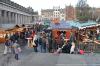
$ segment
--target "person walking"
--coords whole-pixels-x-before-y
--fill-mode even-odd
[[[4,52],[3,54],[6,55],[8,52],[11,53],[11,40],[10,39],[6,39]]]
[[[42,51],[42,46],[43,48],[42,44],[43,46],[42,41],[42,37],[41,33],[39,38],[38,38],[39,50],[41,53]]]
[[[38,40],[37,33],[35,33],[33,39],[33,44],[32,42],[34,49],[35,50],[33,51],[38,52],[37,48],[38,46]]]
[[[70,43],[72,44],[70,51],[70,54],[73,54],[74,52],[75,47],[75,43],[74,42]]]
[[[15,59],[18,60],[19,60],[19,54],[21,51],[21,49],[18,43],[17,42],[16,40],[12,47],[14,48],[15,54]]]

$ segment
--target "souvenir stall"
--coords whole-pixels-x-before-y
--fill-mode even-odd
[[[89,46],[90,42],[92,44],[91,42],[94,42],[95,37],[96,38],[95,34],[96,36],[97,24],[97,23],[93,21],[89,21],[87,22],[77,22],[73,24],[70,24],[75,28],[77,28],[77,35],[78,39],[77,37],[77,42],[79,45],[79,49],[83,49],[83,45],[82,46],[81,48],[80,44],[85,44],[84,45],[88,44]],[[85,47],[84,49],[86,49]],[[94,46],[95,46],[95,45],[94,44]]]
[[[67,40],[68,39],[69,39],[71,34],[71,30],[72,28],[69,23],[68,23],[65,21],[59,21],[61,22],[56,23],[58,22],[54,23],[52,23],[51,28],[52,26],[52,30],[53,38],[59,37],[61,33],[65,34]]]

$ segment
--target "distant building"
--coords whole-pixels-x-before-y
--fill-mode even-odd
[[[75,8],[74,7],[70,5],[71,6],[66,6],[66,20],[75,20],[76,19],[76,15]]]
[[[65,20],[65,9],[63,9],[59,7],[53,7],[53,9],[42,9],[41,12],[42,20],[53,20],[54,19]]]
[[[41,13],[42,20],[52,20],[53,16],[53,11],[55,10],[51,9],[43,9],[42,8]]]
[[[37,11],[35,12],[34,12],[33,16],[33,20],[34,22],[39,20],[39,15]]]

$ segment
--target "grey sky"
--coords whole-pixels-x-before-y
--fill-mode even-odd
[[[66,5],[70,5],[70,4],[74,6],[75,6],[78,0],[11,0],[25,7],[31,6],[35,11],[40,11],[42,9],[48,9],[53,7],[54,6],[60,6],[62,8],[66,7],[64,6]],[[87,3],[92,7],[100,7],[100,0],[87,0]]]

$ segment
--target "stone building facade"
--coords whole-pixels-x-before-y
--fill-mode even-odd
[[[28,23],[32,23],[33,21],[33,13],[34,15],[33,9],[29,8],[26,8],[20,5],[9,0],[0,0],[0,27],[4,24],[10,24],[17,25],[15,24],[19,25]]]

